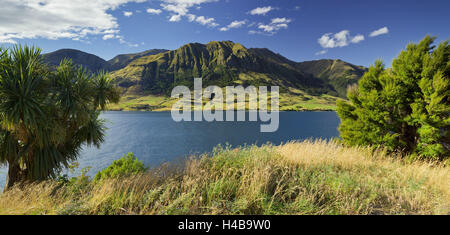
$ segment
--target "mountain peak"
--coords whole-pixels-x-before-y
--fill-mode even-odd
[[[109,64],[103,59],[93,54],[87,53],[79,50],[73,49],[61,49],[50,53],[44,54],[42,56],[45,62],[51,66],[58,66],[63,59],[67,58],[72,60],[74,64],[81,65],[88,70],[92,72],[95,72],[99,70],[109,70]]]
[[[225,41],[211,41],[205,45],[220,45],[224,46],[222,45],[230,46],[232,47],[235,43],[233,41],[227,40],[223,40]]]
[[[177,85],[185,85],[190,86],[194,77],[202,77],[205,85],[217,85],[221,86],[236,85],[244,85],[266,86],[277,85],[284,92],[297,89],[312,94],[329,94],[335,96],[345,97],[347,86],[356,82],[367,69],[363,67],[354,65],[338,59],[327,59],[297,63],[286,58],[266,48],[247,48],[242,44],[227,40],[225,41],[211,41],[206,44],[196,43],[188,43],[175,50],[153,49],[138,53],[118,55],[109,61],[105,61],[97,56],[72,49],[63,49],[44,55],[46,61],[55,66],[65,57],[72,59],[75,64],[80,64],[92,71],[102,69],[112,71],[111,76],[119,86],[123,87],[125,92],[132,94],[165,94]]]

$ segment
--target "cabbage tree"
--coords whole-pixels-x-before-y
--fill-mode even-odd
[[[56,177],[59,171],[76,159],[83,145],[93,145],[98,147],[103,141],[105,128],[103,120],[99,119],[99,112],[105,109],[107,102],[119,102],[119,92],[113,85],[107,74],[103,72],[93,75],[88,74],[81,66],[76,66],[69,60],[63,60],[54,72],[42,62],[41,49],[27,46],[16,46],[8,50],[0,50],[0,164],[8,165],[8,172],[5,190],[18,183],[38,181]]]

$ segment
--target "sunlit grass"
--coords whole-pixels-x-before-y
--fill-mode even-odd
[[[146,173],[126,178],[106,180],[101,183],[93,183],[84,179],[73,185],[61,185],[57,182],[51,181],[26,186],[22,189],[16,188],[0,196],[0,214],[448,214],[450,210],[450,173],[448,167],[438,163],[415,162],[407,163],[403,160],[394,156],[388,156],[382,151],[373,151],[368,148],[346,148],[335,142],[317,141],[292,142],[279,146],[245,147],[236,149],[218,148],[209,156],[192,157],[182,168],[163,166]]]
[[[319,96],[312,96],[304,94],[300,95],[296,94],[285,94],[281,93],[279,102],[280,106],[280,111],[328,111],[336,109],[336,100],[340,98],[325,95]],[[119,111],[170,111],[172,107],[178,100],[169,97],[149,95],[148,96],[126,95],[121,98],[120,104],[111,104],[108,106],[108,110]],[[244,105],[247,111],[249,108],[249,102],[247,97]],[[224,99],[224,110],[232,109],[233,106],[227,106]],[[203,106],[209,101],[207,100],[203,100]],[[268,109],[270,109],[270,103],[269,101]]]

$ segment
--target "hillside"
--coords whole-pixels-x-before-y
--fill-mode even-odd
[[[168,51],[164,49],[152,49],[143,52],[130,54],[123,54],[115,56],[114,58],[108,61],[111,70],[113,71],[121,69],[125,67],[132,61],[137,59],[141,57],[157,54],[162,53]]]
[[[114,81],[123,91],[123,99],[119,105],[109,106],[114,110],[169,110],[174,101],[168,97],[173,87],[180,85],[193,86],[193,77],[203,77],[203,86],[214,85],[224,87],[230,85],[257,86],[280,86],[281,97],[280,102],[281,110],[330,110],[335,108],[336,99],[346,98],[346,90],[348,86],[356,82],[367,69],[339,60],[323,60],[303,62],[295,62],[265,48],[247,48],[240,44],[229,41],[214,41],[206,44],[190,43],[175,50],[152,49],[140,53],[119,55],[108,61],[93,55],[74,50],[61,50],[45,55],[45,59],[49,64],[54,65],[65,57],[72,59],[77,64],[81,64],[92,70],[102,69],[109,70]]]
[[[222,42],[211,42],[207,44],[192,43],[185,45],[178,49],[155,55],[145,56],[133,61],[123,69],[113,72],[112,75],[118,82],[120,86],[126,89],[131,88],[127,91],[136,92],[158,94],[169,94],[172,88],[178,85],[186,85],[192,87],[193,77],[202,77],[205,85],[216,85],[221,86],[242,84],[243,85],[277,85],[281,87],[282,91],[287,91],[291,88],[296,88],[309,91],[316,94],[323,93],[329,88],[327,84],[318,79],[295,68],[292,64],[286,63],[282,63],[278,60],[266,57],[247,49],[239,43],[234,43],[230,41],[224,41]]]
[[[173,215],[196,214],[238,215],[309,214],[319,215],[354,214],[374,215],[389,214],[450,214],[449,168],[442,164],[432,164],[428,162],[405,162],[404,158],[386,155],[383,151],[374,151],[370,148],[358,147],[346,147],[333,142],[319,141],[290,142],[280,146],[249,146],[236,149],[218,148],[213,153],[191,158],[177,170],[168,164],[140,174],[124,176],[127,169],[120,164],[109,166],[109,172],[114,171],[115,175],[102,174],[102,181],[93,181],[84,175],[70,179],[49,180],[22,188],[18,187],[0,195],[0,214],[127,214]]]
[[[362,66],[357,66],[346,62],[341,60],[317,60],[315,61],[309,61],[297,63],[297,67],[301,70],[323,80],[331,85],[338,93],[339,97],[346,97],[346,89],[348,86],[357,82],[368,69]]]
[[[60,50],[42,55],[44,62],[48,64],[53,67],[59,66],[62,59],[67,58],[72,60],[74,64],[81,65],[91,72],[95,72],[99,70],[104,70],[109,71],[110,67],[109,63],[103,59],[95,55],[84,52],[78,50],[70,49],[60,49]]]

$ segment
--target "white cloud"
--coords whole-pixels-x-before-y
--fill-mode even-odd
[[[17,44],[15,43],[18,43],[14,40],[6,38],[7,37],[0,36],[0,43]]]
[[[272,19],[271,23],[274,24],[286,23],[290,23],[291,21],[291,19],[289,19],[282,17],[284,18],[276,18]]]
[[[123,14],[124,16],[129,17],[133,15],[133,12],[128,11],[124,11]]]
[[[177,14],[179,15],[172,15],[169,19],[170,22],[177,22],[181,20],[181,15]]]
[[[120,40],[118,41],[122,44],[125,44],[129,46],[130,47],[137,47],[140,45],[136,43],[131,43],[124,40],[123,36],[117,35],[114,37]]]
[[[349,32],[348,30],[344,30],[340,32],[335,34],[334,36],[336,40],[336,46],[341,47],[346,46],[348,45],[347,38],[349,36]]]
[[[177,6],[175,7],[179,9],[183,8],[188,9],[195,6],[197,7],[203,3],[216,2],[220,0],[161,0],[163,3],[160,5],[168,5]]]
[[[271,32],[275,30],[275,27],[271,25],[267,25],[261,24],[257,27],[260,29],[262,29],[266,32]]]
[[[196,15],[192,14],[188,14],[186,15],[189,21],[190,22],[191,22],[195,21],[196,17]]]
[[[246,20],[242,20],[244,21],[233,21],[229,26],[228,24],[228,28],[238,28],[244,25],[245,23],[246,25]]]
[[[318,43],[324,48],[344,47],[349,45],[349,43],[357,43],[364,40],[364,36],[360,34],[356,35],[355,37],[351,37],[349,31],[347,30],[343,30],[333,35],[332,33],[328,33],[323,35],[318,39]]]
[[[176,22],[181,21],[182,17],[186,17],[191,22],[196,22],[202,25],[210,27],[217,27],[219,24],[216,23],[214,18],[211,18],[203,16],[197,16],[189,13],[189,9],[193,7],[199,8],[201,4],[206,3],[212,2],[216,2],[219,0],[162,0],[161,7],[166,11],[172,13],[169,19],[170,22]]]
[[[216,22],[215,24],[215,19],[213,18],[207,18],[203,16],[199,16],[197,17],[196,17],[195,21],[200,24],[202,25],[206,25],[211,27],[215,27],[219,25]]]
[[[257,24],[257,22],[253,22],[249,24],[248,23],[247,27],[252,27]]]
[[[196,22],[201,23],[199,24],[206,25],[212,23],[214,20],[214,18],[205,18],[204,16],[200,16],[196,18]]]
[[[351,42],[354,43],[359,43],[359,42],[364,40],[365,38],[363,35],[359,34],[357,35],[351,39]]]
[[[162,10],[160,9],[159,9],[148,8],[146,11],[147,13],[159,15],[161,12],[162,14]]]
[[[187,14],[189,11],[187,7],[183,5],[164,4],[162,4],[160,5],[163,7],[164,11],[165,10],[182,16]]]
[[[203,4],[203,3],[214,2],[219,1],[217,0],[162,0],[163,3],[160,5],[162,6],[164,10],[183,16],[187,14],[189,12],[189,8]]]
[[[288,28],[288,24],[292,21],[291,19],[283,18],[274,18],[270,21],[272,22],[268,24],[259,23],[257,28],[263,31],[258,31],[252,30],[248,33],[253,34],[263,34],[265,33],[269,35],[273,35],[274,34],[278,31],[282,29],[286,29]]]
[[[317,56],[320,55],[323,55],[327,53],[327,50],[322,50],[314,54]]]
[[[233,28],[239,28],[246,24],[248,22],[245,20],[241,21],[234,21],[227,26],[225,27],[220,28],[220,31],[227,31]]]
[[[43,1],[25,0],[2,0],[0,11],[0,42],[6,43],[13,43],[17,39],[28,39],[39,38],[54,39],[67,38],[75,40],[85,39],[90,35],[116,35],[119,33],[117,20],[110,12],[129,2],[143,2],[146,0],[116,0],[112,1],[104,0],[89,1],[77,0],[47,0]],[[107,38],[112,36],[106,36]]]
[[[188,18],[189,22],[191,22],[196,21],[194,20],[198,17],[196,15],[192,14],[187,14],[186,17]]]
[[[103,40],[107,40],[110,39],[115,38],[115,35],[113,34],[107,34],[102,37]]]
[[[218,27],[216,26],[220,25],[215,22],[215,18],[210,18],[203,16],[197,16],[193,14],[188,14],[184,16],[187,17],[188,21],[190,22],[194,22],[210,27]],[[181,20],[182,15],[175,15],[177,21]],[[173,15],[172,17],[174,17]]]
[[[375,37],[381,35],[390,33],[389,32],[389,31],[387,27],[382,27],[384,28],[381,28],[372,32],[371,32],[369,36],[371,37]]]
[[[259,7],[254,9],[249,12],[252,15],[265,15],[269,12],[273,10],[274,10],[274,8],[270,6],[266,6],[268,7]]]

